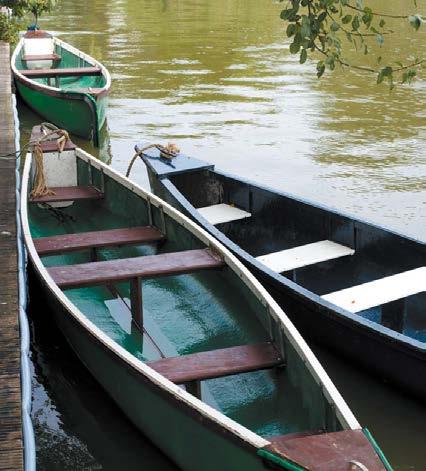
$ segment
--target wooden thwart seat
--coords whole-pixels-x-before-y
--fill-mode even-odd
[[[94,76],[101,75],[102,71],[100,67],[95,66],[93,67],[65,68],[43,69],[36,69],[20,70],[19,72],[23,75],[29,78],[49,78],[60,77],[83,76]]]
[[[350,248],[328,240],[324,240],[318,242],[312,243],[297,247],[256,257],[256,260],[262,263],[275,272],[279,273],[330,260],[354,254],[354,250]]]
[[[391,302],[426,291],[426,266],[415,269],[345,289],[322,296],[322,298],[350,312],[355,313]]]
[[[99,191],[99,190],[92,186],[77,186],[75,187],[57,187],[49,188],[56,194],[38,197],[29,199],[29,202],[34,203],[48,203],[68,201],[84,200],[103,199],[103,193]]]
[[[143,243],[158,241],[164,239],[164,235],[156,228],[148,226],[144,227],[138,227],[114,229],[101,231],[95,231],[38,238],[34,238],[34,244],[37,251],[40,256],[50,255],[93,248],[95,248]]]
[[[199,381],[226,376],[275,367],[284,363],[284,359],[278,352],[271,343],[262,343],[258,344],[246,345],[221,349],[191,354],[148,362],[148,365],[171,381],[177,384],[183,384],[194,381]]]
[[[245,211],[236,207],[225,204],[218,204],[214,205],[205,207],[197,208],[199,212],[210,224],[215,225],[251,217],[251,213]]]
[[[51,53],[53,54],[35,55],[24,55],[21,60],[26,62],[29,61],[59,61],[61,60],[61,56],[55,53]]]
[[[144,279],[162,276],[177,275],[201,270],[219,268],[225,265],[223,261],[215,256],[207,249],[199,249],[185,251],[129,258],[72,265],[50,267],[47,271],[60,288],[66,289],[104,284],[137,278]]]
[[[99,285],[122,281],[130,281],[130,297],[132,316],[133,320],[141,331],[143,327],[143,312],[141,283],[143,279],[165,276],[178,275],[203,270],[225,267],[224,261],[212,254],[208,248],[178,252],[130,258],[53,267],[47,269],[50,275],[60,288],[67,289]]]

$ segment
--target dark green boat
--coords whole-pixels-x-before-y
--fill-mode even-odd
[[[69,143],[61,154],[51,143],[44,143],[44,175],[52,193],[34,197],[30,194],[36,162],[29,153],[24,167],[21,205],[23,229],[30,262],[59,327],[80,359],[132,422],[182,469],[198,471],[258,471],[266,469],[356,471],[391,470],[390,466],[367,430],[363,430],[306,343],[284,313],[259,283],[236,258],[210,235],[165,202],[139,187],[87,153]]]
[[[12,57],[12,67],[18,92],[27,105],[47,120],[64,129],[78,136],[89,139],[93,139],[95,145],[99,146],[99,133],[105,121],[108,94],[111,82],[110,74],[104,66],[91,57],[48,33],[44,31],[29,31],[21,39]]]

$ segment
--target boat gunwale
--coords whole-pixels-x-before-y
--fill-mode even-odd
[[[364,318],[358,314],[346,310],[324,299],[319,295],[290,280],[279,273],[273,271],[230,239],[222,232],[207,221],[178,189],[167,174],[164,178],[157,174],[159,182],[164,185],[174,198],[189,212],[199,225],[206,228],[224,245],[230,248],[249,264],[265,274],[298,295],[303,297],[342,318],[360,325],[367,331],[372,330],[382,336],[390,339],[400,345],[408,346],[412,349],[411,354],[426,353],[426,342],[421,342],[406,335],[397,332],[389,328]],[[366,220],[362,220],[344,212],[341,212],[334,208],[312,202],[306,199],[265,186],[244,178],[235,178],[237,176],[214,169],[206,170],[231,179],[260,189],[265,190],[296,201],[349,219],[354,222],[358,222],[379,229],[425,247],[426,242],[409,237],[387,228],[370,222]],[[145,161],[145,154],[142,159]]]
[[[11,65],[12,71],[16,79],[30,88],[44,93],[51,96],[59,97],[69,99],[75,99],[80,96],[90,96],[95,102],[97,98],[101,98],[107,95],[111,86],[111,76],[108,70],[103,64],[84,52],[76,48],[70,44],[54,36],[51,36],[54,42],[74,55],[79,57],[95,66],[97,66],[101,69],[102,75],[106,80],[106,84],[97,92],[92,94],[70,90],[63,90],[60,88],[43,84],[24,76],[16,66],[16,61],[18,56],[24,45],[24,37],[21,38],[14,51],[11,60]]]
[[[235,256],[218,242],[206,231],[155,195],[143,189],[105,164],[78,147],[75,151],[76,157],[90,164],[156,207],[163,209],[164,213],[188,230],[202,242],[219,252],[230,269],[234,271],[265,307],[269,305],[268,314],[273,316],[316,382],[329,405],[335,409],[337,418],[344,429],[361,429],[360,425],[343,398],[313,353],[289,319],[263,287]],[[270,444],[268,440],[255,433],[196,398],[158,373],[115,342],[85,316],[66,296],[58,287],[48,273],[36,251],[29,228],[28,213],[28,186],[32,155],[27,153],[23,174],[23,181],[21,197],[23,231],[29,255],[39,276],[44,280],[46,286],[66,310],[82,327],[108,350],[115,355],[137,374],[141,374],[147,382],[151,382],[169,396],[180,402],[241,440],[251,447],[262,448]]]

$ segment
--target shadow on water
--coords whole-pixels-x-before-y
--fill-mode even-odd
[[[43,299],[38,296],[36,280],[30,280],[30,295],[29,316],[32,333],[31,351],[33,366],[33,405],[32,416],[35,429],[37,452],[37,469],[41,471],[102,470],[153,470],[170,471],[178,469],[166,459],[161,452],[131,424],[83,366],[53,322],[52,317]]]

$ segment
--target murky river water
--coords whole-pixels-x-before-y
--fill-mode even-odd
[[[328,80],[317,81],[313,66],[302,66],[288,51],[283,24],[279,18],[280,4],[264,0],[114,0],[62,0],[59,10],[42,23],[44,27],[103,62],[112,73],[113,81],[108,117],[109,130],[99,156],[121,172],[126,170],[135,143],[176,142],[185,153],[213,162],[220,168],[359,215],[426,241],[426,81],[419,81],[410,87],[399,87],[390,94],[386,86],[376,86],[373,79],[353,72],[337,72]],[[34,409],[39,450],[39,469],[175,469],[160,453],[133,429],[85,371],[67,348],[44,321],[34,323],[35,402]],[[383,385],[319,349],[320,358],[362,424],[370,428],[397,470],[426,470],[426,408]],[[426,46],[426,28],[415,35],[409,25],[393,25],[400,32],[389,43],[391,56],[405,50],[414,56]],[[22,107],[21,116],[24,136],[40,119]],[[132,175],[135,180],[148,185],[142,162],[137,162]],[[412,2],[393,0],[393,13],[403,12]],[[388,1],[374,0],[376,10],[390,12]],[[79,141],[82,146],[96,154],[89,144]]]

